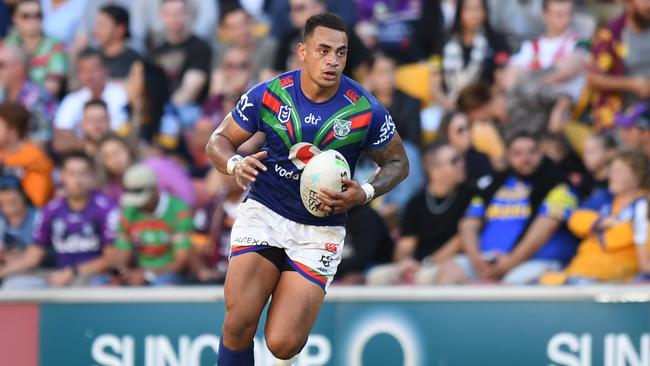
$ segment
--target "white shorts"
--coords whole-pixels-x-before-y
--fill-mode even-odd
[[[332,281],[341,258],[346,231],[344,226],[317,226],[300,224],[282,217],[262,204],[252,199],[248,199],[238,207],[237,216],[231,232],[231,244],[230,257],[249,252],[262,250],[274,247],[285,250],[287,264],[307,279],[326,289]]]

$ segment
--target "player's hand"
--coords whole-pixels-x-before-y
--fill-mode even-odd
[[[74,271],[70,268],[67,267],[53,272],[48,276],[48,281],[51,287],[55,287],[57,288],[64,287],[70,284],[74,279]]]
[[[147,284],[146,278],[144,273],[145,273],[144,269],[138,268],[129,271],[126,275],[126,280],[129,286],[143,286]]]
[[[266,157],[268,153],[265,151],[260,151],[260,152],[247,156],[235,165],[234,172],[234,176],[236,179],[238,186],[246,191],[248,183],[254,183],[258,174],[259,174],[257,170],[260,169],[266,172],[267,167],[260,162],[260,160]]]
[[[345,212],[354,206],[362,204],[365,202],[366,196],[365,192],[361,187],[359,183],[353,180],[345,178],[342,178],[341,182],[345,185],[346,189],[342,192],[337,192],[323,188],[318,195],[318,199],[321,203],[321,210],[332,214]]]

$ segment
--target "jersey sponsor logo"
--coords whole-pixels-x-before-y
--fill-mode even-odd
[[[332,261],[332,260],[331,256],[321,255],[321,259],[318,261],[322,263],[324,267],[329,267]]]
[[[316,125],[321,122],[321,118],[320,116],[316,116],[311,113],[303,119],[306,124]]]
[[[284,88],[294,85],[294,79],[292,75],[290,75],[280,79],[280,83],[283,89]]]
[[[332,243],[326,243],[325,246],[325,250],[332,253],[336,253],[338,250],[338,244]]]
[[[277,164],[275,164],[275,172],[281,177],[288,179],[299,180],[302,173],[298,172],[292,171],[281,167]]]
[[[289,160],[300,170],[304,169],[309,160],[322,151],[319,148],[310,143],[302,142],[291,146],[289,153]]]
[[[373,142],[373,146],[379,145],[383,143],[391,137],[394,133],[395,129],[395,125],[392,119],[392,116],[389,115],[385,115],[385,120],[380,129],[380,135],[377,141]]]
[[[348,89],[344,94],[347,99],[352,103],[354,104],[355,103],[360,99],[359,95],[354,91],[352,89]]]
[[[55,218],[52,223],[52,244],[56,252],[60,254],[73,253],[95,252],[100,249],[100,239],[90,223],[84,223],[81,229],[81,233],[76,233],[67,235],[67,225],[64,219],[60,218]]]
[[[281,124],[285,124],[289,121],[291,114],[292,109],[291,107],[286,105],[281,105],[278,111],[277,117],[278,115],[278,120]],[[287,128],[283,126],[282,126],[285,130]]]
[[[249,101],[249,99],[248,94],[244,94],[240,99],[235,109],[238,114],[244,121],[249,121],[248,117],[244,114],[244,112],[247,108],[252,107],[255,105]]]
[[[334,118],[333,123],[334,137],[337,139],[344,139],[349,133],[351,129],[352,122],[347,120],[335,119]]]

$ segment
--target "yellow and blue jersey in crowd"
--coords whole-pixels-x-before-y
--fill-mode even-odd
[[[508,253],[512,251],[528,226],[533,213],[530,198],[533,183],[525,181],[514,176],[510,176],[496,192],[490,202],[486,202],[479,196],[474,197],[466,213],[466,217],[470,217],[483,219],[484,223],[483,229],[480,235],[480,249],[482,253]],[[567,184],[561,183],[550,190],[539,207],[536,217],[550,217],[565,223],[578,203],[576,196]],[[563,225],[531,259],[550,259],[565,262],[569,261],[575,253],[577,240],[565,229]]]

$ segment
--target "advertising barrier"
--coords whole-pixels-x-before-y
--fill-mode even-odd
[[[464,366],[468,365],[521,366],[650,366],[650,287],[621,287],[563,288],[559,289],[496,287],[426,288],[332,288],[305,348],[296,362],[297,366],[349,365]],[[182,366],[215,365],[224,308],[221,288],[205,287],[186,289],[111,289],[52,291],[24,294],[1,294],[0,302],[0,365],[20,365]],[[256,365],[271,366],[274,362],[263,341],[263,326],[255,339]]]

